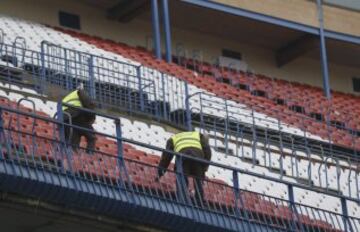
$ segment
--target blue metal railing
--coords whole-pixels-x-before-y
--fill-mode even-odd
[[[233,131],[237,124],[251,126],[253,133],[257,130],[261,131],[264,133],[267,131],[272,134],[281,137],[285,136],[290,138],[294,137],[302,141],[297,144],[306,148],[310,148],[318,154],[321,152],[310,145],[308,140],[313,140],[306,129],[305,125],[310,124],[312,120],[305,117],[299,118],[300,128],[291,127],[280,121],[281,116],[275,117],[269,117],[265,114],[257,113],[264,111],[265,107],[259,106],[249,107],[240,105],[228,100],[216,97],[206,93],[201,92],[190,95],[188,101],[191,106],[190,112],[200,115],[200,119],[197,123],[202,128],[208,127],[207,123],[202,119],[206,116],[215,118],[212,120],[217,120],[216,118],[224,119],[225,123],[219,124],[223,129],[224,136],[229,136]],[[323,144],[327,146],[323,153],[331,157],[336,156],[344,158],[350,157],[355,161],[359,161],[357,151],[353,148],[349,148],[348,151],[343,151],[337,152],[334,148],[330,135],[329,137],[322,140],[325,142],[318,141],[318,144]],[[264,135],[257,136],[254,133],[253,140],[256,141],[257,137],[264,137]],[[217,131],[222,128],[213,127]],[[275,114],[284,113],[274,111]],[[309,153],[306,149],[305,152]]]
[[[360,193],[358,190],[358,184],[359,173],[357,173],[359,158],[351,153],[335,152],[337,151],[319,145],[319,148],[310,146],[306,134],[306,130],[299,135],[294,135],[284,132],[283,125],[280,120],[272,119],[268,119],[263,115],[258,114],[254,108],[242,107],[238,105],[234,105],[229,101],[217,98],[214,96],[202,93],[197,93],[189,96],[190,111],[197,114],[199,118],[193,121],[194,126],[202,130],[208,131],[215,140],[214,146],[223,150],[224,154],[249,160],[254,165],[262,166],[279,173],[279,178],[291,177],[298,181],[305,182],[310,186],[315,186],[323,188],[329,191],[336,191],[360,200]],[[336,181],[331,181],[328,177],[329,173],[336,174]],[[306,167],[306,173],[300,177],[300,170]],[[244,149],[251,150],[251,155],[245,155]],[[343,169],[347,169],[348,173],[344,172]],[[244,144],[244,140],[249,141]],[[299,142],[295,140],[304,140]],[[222,141],[223,145],[218,142]]]
[[[75,154],[61,136],[53,136],[52,131],[45,131],[52,129],[58,134],[64,126],[69,126],[74,129],[87,130],[61,121],[61,107],[59,107],[60,120],[37,115],[33,112],[25,112],[18,109],[0,106],[0,133],[1,144],[0,169],[1,175],[16,175],[22,178],[30,178],[27,173],[35,173],[31,177],[33,181],[44,181],[44,173],[52,173],[51,177],[56,179],[47,179],[51,185],[57,185],[57,179],[67,175],[69,183],[74,179],[79,180],[75,186],[71,185],[75,192],[84,192],[101,197],[110,198],[113,191],[124,192],[123,198],[115,200],[129,202],[130,206],[135,208],[140,206],[152,209],[160,202],[164,202],[163,207],[155,208],[170,215],[176,207],[186,207],[184,217],[188,217],[197,222],[202,222],[220,227],[226,227],[232,231],[260,231],[254,228],[259,226],[267,231],[357,231],[360,227],[360,218],[351,217],[347,215],[347,203],[355,200],[345,196],[338,198],[337,194],[326,193],[322,190],[265,176],[236,168],[172,152],[177,158],[177,171],[168,170],[167,174],[158,182],[154,181],[157,173],[157,162],[152,161],[154,157],[141,153],[140,157],[136,155],[134,145],[163,153],[163,149],[121,137],[120,124],[118,118],[102,114],[100,115],[114,121],[118,128],[118,136],[112,136],[105,133],[95,132],[100,144],[91,157],[81,150]],[[207,164],[212,168],[217,168],[232,173],[233,177],[231,183],[210,179],[203,180],[204,194],[203,201],[195,202],[192,191],[199,192],[197,185],[190,187],[190,191],[176,189],[175,181],[184,182],[184,175],[182,171],[181,162],[184,158]],[[294,188],[302,189],[310,192],[324,194],[324,196],[335,197],[341,200],[343,210],[342,214],[300,204],[297,197],[294,193]],[[287,187],[289,199],[285,200],[273,196],[246,191],[242,189],[242,183],[245,176],[276,183]],[[86,181],[95,185],[103,185],[107,187],[107,192],[98,192],[81,182]],[[37,185],[40,189],[33,187],[26,192],[36,193],[40,198],[48,189],[41,190],[41,185]],[[62,194],[69,194],[65,190],[71,187],[65,182],[60,185],[65,188],[64,192],[57,193],[58,197]],[[238,222],[228,225],[225,221],[232,219]],[[17,118],[17,124],[13,125],[10,117]],[[206,217],[204,213],[217,215],[213,217]],[[84,202],[78,201],[79,206],[83,206]],[[140,197],[146,197],[147,201],[142,201]],[[12,188],[16,188],[17,184],[13,183]],[[14,174],[12,170],[20,170]],[[106,205],[98,205],[99,209]],[[33,125],[28,123],[36,121]],[[3,188],[8,186],[3,184]]]

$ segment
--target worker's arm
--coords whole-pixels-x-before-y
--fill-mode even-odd
[[[208,142],[204,137],[203,135],[200,136],[201,144],[203,149],[204,157],[207,161],[211,161],[212,154],[210,146]],[[206,167],[205,169],[207,172],[209,165],[204,166]]]
[[[80,100],[84,108],[90,109],[94,109],[95,107],[95,102],[88,96],[84,90],[79,90],[78,93]]]
[[[78,92],[80,100],[84,108],[86,108],[92,110],[95,108],[95,102],[88,96],[84,90],[80,89]],[[86,123],[90,125],[91,125],[95,122],[96,116],[94,113],[86,112],[81,112],[82,120]]]
[[[160,177],[164,175],[166,171],[166,170],[170,164],[171,161],[174,155],[172,153],[165,151],[162,154],[158,167],[158,176]],[[166,150],[173,151],[174,149],[172,140],[171,138],[167,140],[166,146]]]

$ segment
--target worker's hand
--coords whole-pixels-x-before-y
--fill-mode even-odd
[[[155,179],[156,182],[158,182],[162,176],[163,176],[165,172],[164,169],[160,168],[158,168],[158,175]]]
[[[204,171],[207,172],[209,168],[209,165],[208,165],[204,167]]]

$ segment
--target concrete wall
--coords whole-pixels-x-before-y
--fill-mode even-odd
[[[131,45],[145,44],[146,35],[151,35],[151,25],[138,20],[134,20],[129,24],[124,24],[106,19],[105,10],[102,10],[95,7],[89,6],[79,3],[79,1],[69,0],[52,1],[46,0],[2,0],[0,6],[0,13],[19,17],[20,18],[32,20],[38,22],[55,26],[59,26],[58,15],[58,11],[61,10],[80,15],[81,19],[81,29],[82,31],[92,35],[99,35],[105,38],[111,38],[119,41],[123,41]]]
[[[307,0],[235,0],[214,0],[214,2],[218,2],[227,5],[240,8],[259,13],[293,21],[312,26],[318,27],[318,22],[316,4],[316,0],[313,1]],[[330,5],[324,5],[324,16],[325,28],[329,30],[340,32],[353,35],[360,36],[360,11],[351,10]]]
[[[58,10],[63,10],[81,15],[81,21],[82,31],[86,33],[127,43],[131,45],[145,45],[146,36],[151,35],[151,23],[133,19],[131,23],[125,24],[113,21],[107,20],[105,16],[105,12],[94,7],[81,5],[75,1],[67,0],[60,1],[56,4],[47,0],[3,0],[0,5],[0,13],[14,16],[42,23],[58,26]],[[185,31],[177,28],[173,28],[172,33],[174,52],[177,43],[182,42],[190,52],[195,49],[202,49],[205,60],[210,60],[214,57],[219,56],[222,48],[230,48],[239,51],[243,54],[244,59],[255,72],[278,78],[305,83],[318,86],[322,86],[322,82],[321,67],[319,59],[315,59],[304,57],[299,58],[281,68],[277,68],[275,64],[274,51],[258,47],[248,44],[240,43],[222,38],[199,33],[192,31]],[[346,92],[352,92],[352,82],[351,78],[354,76],[360,76],[360,68],[351,68],[344,66],[334,64],[330,64],[330,73],[331,77],[330,84],[333,89]],[[290,2],[297,2],[302,0],[287,0]],[[309,15],[316,14],[313,10]],[[261,0],[251,2],[261,2]],[[277,2],[274,0],[267,0],[272,1]]]

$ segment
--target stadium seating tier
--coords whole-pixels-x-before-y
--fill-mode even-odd
[[[256,110],[257,111],[281,120],[293,126],[309,132],[318,135],[323,139],[332,141],[338,145],[353,148],[360,150],[360,138],[347,130],[337,128],[333,126],[327,126],[324,121],[314,120],[310,116],[316,114],[321,114],[323,119],[329,116],[329,121],[334,124],[339,123],[345,128],[360,131],[360,120],[357,116],[360,111],[360,99],[356,96],[335,92],[331,102],[327,101],[323,96],[321,89],[307,85],[279,80],[271,79],[262,75],[256,75],[243,73],[239,74],[225,68],[221,68],[222,76],[236,78],[236,83],[233,85],[219,82],[211,75],[198,73],[173,63],[169,64],[162,60],[158,60],[146,50],[129,46],[125,44],[112,41],[74,31],[61,28],[55,28],[58,30],[80,39],[110,52],[114,52],[120,55],[174,76],[187,81],[187,82],[200,88],[215,94],[220,97],[244,104]],[[234,87],[239,83],[247,85],[250,91],[241,89]],[[269,98],[254,95],[254,91],[264,91]],[[290,108],[295,109],[297,107],[305,113],[295,112]],[[280,105],[275,103],[281,99],[286,105]]]

